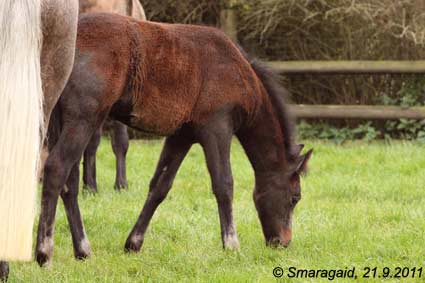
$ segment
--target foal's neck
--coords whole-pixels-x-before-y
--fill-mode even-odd
[[[289,137],[285,137],[280,126],[278,118],[269,100],[267,100],[261,107],[254,120],[239,131],[237,135],[254,169],[257,182],[262,182],[263,179],[267,179],[277,174],[281,174],[287,169],[288,165],[284,143],[284,139]]]

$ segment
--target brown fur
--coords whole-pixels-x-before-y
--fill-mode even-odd
[[[128,187],[128,184],[126,174],[126,154],[128,149],[129,141],[127,126],[117,121],[111,121],[109,120],[105,123],[112,124],[108,127],[112,128],[111,135],[111,140],[113,151],[116,157],[116,176],[114,188],[118,190]],[[92,12],[108,12],[131,16],[139,20],[146,20],[145,12],[139,0],[80,0],[80,14]],[[96,153],[100,142],[100,138],[102,134],[102,126],[92,137],[84,153],[83,164],[83,188],[95,193],[97,192],[96,169]]]
[[[206,27],[183,25],[173,25],[149,22],[138,22],[130,18],[112,17],[106,14],[95,16],[83,16],[80,21],[77,47],[80,53],[96,53],[97,58],[93,63],[93,69],[97,70],[97,75],[103,78],[108,84],[108,89],[115,94],[102,101],[109,103],[103,107],[111,107],[127,83],[132,86],[133,110],[131,121],[137,128],[164,135],[170,134],[187,122],[203,123],[207,117],[225,104],[239,105],[250,116],[255,115],[257,107],[264,101],[265,90],[250,65],[233,43],[219,30]],[[99,55],[99,49],[105,50]],[[229,72],[234,76],[228,76]]]

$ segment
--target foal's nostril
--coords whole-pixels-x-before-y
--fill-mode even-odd
[[[285,242],[281,242],[281,245],[286,248],[290,245],[291,240]]]
[[[274,248],[283,247],[287,248],[289,245],[291,241],[292,240],[285,240],[279,237],[277,237],[272,239],[268,241],[267,242],[267,243],[269,246]]]
[[[292,237],[292,230],[288,228],[283,228],[280,232],[280,244],[285,247],[288,247],[291,241]]]

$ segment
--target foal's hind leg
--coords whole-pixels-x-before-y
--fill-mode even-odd
[[[9,266],[7,262],[0,261],[0,282],[7,282],[8,277],[9,273]]]
[[[90,245],[86,235],[78,204],[79,180],[79,161],[73,167],[68,178],[65,188],[62,190],[61,195],[64,204],[69,225],[71,232],[74,250],[74,254],[75,258],[80,259],[84,259],[90,255]]]
[[[113,121],[113,132],[112,130],[111,140],[113,151],[116,157],[116,178],[114,186],[115,190],[119,190],[127,188],[128,184],[126,174],[126,155],[128,150],[129,144],[129,138],[128,133],[127,126],[118,121]]]
[[[39,222],[35,257],[40,266],[50,263],[53,252],[53,240],[55,216],[58,198],[60,193],[66,182],[72,168],[79,160],[94,128],[89,122],[80,119],[80,121],[64,126],[59,139],[57,143],[49,155],[45,165],[42,196],[41,201],[41,208]]]
[[[83,188],[92,191],[93,193],[97,193],[96,168],[96,154],[98,147],[100,143],[102,131],[102,127],[99,127],[99,129],[93,133],[93,135],[90,140],[84,152],[83,163]]]
[[[125,251],[139,251],[143,243],[144,235],[151,219],[155,211],[159,205],[165,198],[171,187],[175,176],[184,158],[192,145],[192,142],[184,137],[172,136],[166,139],[155,173],[150,183],[150,189],[142,211],[137,222],[131,232],[126,241],[125,246]]]
[[[239,248],[239,243],[233,219],[232,209],[233,191],[233,180],[230,161],[230,151],[232,138],[233,134],[231,124],[225,118],[216,120],[212,123],[199,131],[199,138],[205,154],[207,165],[212,181],[212,189],[217,201],[221,228],[221,232],[223,247],[234,250]]]

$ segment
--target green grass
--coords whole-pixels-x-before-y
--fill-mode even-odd
[[[381,143],[349,143],[339,147],[331,143],[307,142],[308,147],[315,147],[308,177],[302,180],[303,197],[295,212],[293,228],[293,241],[288,249],[272,249],[265,246],[261,229],[252,200],[253,172],[239,144],[235,142],[232,149],[232,164],[235,181],[234,214],[241,246],[240,252],[223,251],[221,245],[218,216],[215,199],[210,189],[210,183],[201,148],[195,145],[184,162],[177,176],[170,194],[157,211],[147,233],[142,251],[138,254],[124,254],[123,249],[124,242],[137,218],[146,197],[149,180],[153,173],[161,148],[161,142],[144,142],[132,141],[128,157],[128,174],[130,189],[119,194],[113,190],[115,164],[109,141],[104,139],[98,154],[98,169],[99,195],[80,194],[80,204],[87,232],[92,248],[92,257],[84,262],[73,260],[72,244],[63,206],[59,206],[56,223],[54,259],[52,267],[42,269],[35,263],[12,263],[10,282],[162,282],[166,281],[253,282],[276,282],[271,272],[275,266],[329,269],[355,267],[360,277],[364,267],[425,267],[425,146],[418,143],[396,143],[389,145]],[[278,282],[317,282],[318,279],[300,280],[289,279],[284,276]],[[380,281],[358,278],[363,282]]]

